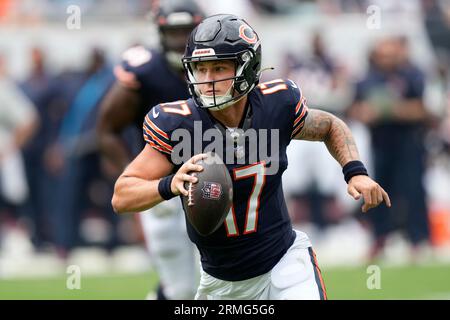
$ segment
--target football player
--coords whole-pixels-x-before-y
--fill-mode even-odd
[[[281,177],[287,166],[286,147],[293,140],[323,141],[331,154],[343,168],[344,177],[348,184],[348,193],[355,199],[364,198],[363,213],[385,201],[390,206],[389,197],[382,187],[370,178],[359,156],[352,134],[344,122],[329,113],[308,108],[298,85],[291,81],[279,79],[259,84],[261,69],[261,44],[258,35],[245,21],[233,15],[217,15],[207,18],[194,29],[188,41],[183,61],[192,99],[157,105],[144,119],[144,137],[147,144],[117,180],[112,203],[117,213],[142,210],[179,195],[189,195],[183,183],[196,183],[197,179],[191,172],[201,172],[202,167],[196,163],[204,154],[190,154],[181,164],[176,154],[178,129],[186,130],[196,137],[196,120],[204,129],[221,131],[225,147],[229,138],[237,137],[227,132],[245,132],[251,129],[276,131],[279,139],[253,141],[259,150],[277,145],[277,157],[261,158],[259,151],[257,160],[252,160],[251,144],[238,138],[232,149],[224,147],[225,153],[232,152],[233,161],[225,163],[233,180],[233,206],[223,224],[214,232],[206,237],[201,235],[187,222],[188,235],[200,251],[202,268],[196,299],[326,299],[326,292],[315,254],[307,235],[292,228],[284,200]],[[202,139],[202,150],[210,146],[210,139]],[[222,159],[228,159],[229,154],[223,154]]]
[[[141,130],[144,117],[154,105],[165,101],[189,97],[181,60],[189,33],[205,17],[194,1],[168,0],[162,2],[155,8],[154,17],[158,28],[162,51],[150,50],[142,46],[136,46],[129,49],[123,54],[123,61],[114,69],[117,80],[103,101],[97,128],[101,148],[103,153],[121,172],[132,158],[121,135],[128,126],[135,125]],[[174,199],[142,213],[140,217],[145,239],[160,279],[161,286],[158,290],[158,299],[193,299],[198,283],[198,263],[195,258],[194,247],[187,238],[182,208],[178,200]]]

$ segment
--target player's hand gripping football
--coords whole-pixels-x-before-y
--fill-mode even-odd
[[[377,183],[369,177],[364,175],[358,175],[351,178],[348,184],[348,192],[355,200],[359,200],[362,194],[364,201],[362,208],[362,212],[366,212],[370,209],[376,207],[384,201],[388,207],[391,207],[391,202],[389,197],[386,191]]]
[[[200,165],[196,165],[195,163],[200,160],[205,158],[208,155],[204,154],[195,155],[182,165],[176,173],[172,181],[171,186],[171,191],[176,195],[181,195],[188,196],[188,191],[184,187],[184,182],[189,182],[196,183],[198,180],[198,178],[189,174],[193,172],[199,172],[203,170],[203,167]]]

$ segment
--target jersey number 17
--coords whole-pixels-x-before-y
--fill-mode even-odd
[[[258,221],[258,212],[260,204],[260,198],[265,182],[265,164],[263,161],[242,167],[233,170],[233,179],[236,180],[252,178],[254,179],[253,186],[250,196],[247,202],[247,207],[245,217],[245,224],[243,234],[256,233]],[[224,222],[228,237],[240,236],[236,220],[234,205],[232,206]]]

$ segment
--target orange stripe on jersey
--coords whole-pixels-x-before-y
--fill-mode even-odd
[[[145,128],[146,134],[150,136],[149,139],[159,146],[160,147],[169,152],[173,151],[171,146],[167,144],[162,141],[152,133],[152,132]]]
[[[145,120],[146,124],[150,127],[160,135],[168,140],[169,140],[169,138],[168,134],[163,131],[157,126],[151,120],[148,116],[149,115],[146,115]]]
[[[300,115],[298,116],[294,122],[293,128],[294,127],[304,118],[305,114],[308,109],[306,106],[304,106],[302,111]]]
[[[295,109],[295,114],[297,114],[302,104],[302,101],[301,98],[297,105]]]
[[[302,118],[300,115],[298,118],[297,116],[297,118],[294,122],[294,123],[293,127],[297,127],[296,126],[300,121]]]
[[[295,137],[298,132],[302,129],[304,125],[304,121],[292,132],[291,137],[291,138]]]
[[[144,138],[147,143],[153,148],[159,151],[170,155],[170,152],[169,152],[157,145],[149,138],[148,138],[147,134],[144,134]]]
[[[304,96],[301,96],[295,110],[295,114],[297,114],[299,111],[301,106],[304,104],[305,100],[303,97]]]
[[[152,141],[148,141],[149,145],[155,149],[159,151],[170,155],[171,153],[165,150],[157,145]]]
[[[152,140],[159,145],[159,146],[168,151],[171,152],[173,148],[168,144],[164,142],[161,140],[148,129],[147,130],[146,126],[143,126],[144,132],[151,136]]]
[[[304,104],[303,109],[300,115],[295,119],[294,124],[293,126],[295,127],[303,118],[308,109],[306,105],[305,106]]]
[[[294,132],[298,132],[298,129],[304,126],[304,119],[300,121],[298,126],[295,126],[293,130]]]

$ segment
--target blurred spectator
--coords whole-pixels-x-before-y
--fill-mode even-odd
[[[48,156],[51,166],[60,176],[58,183],[57,193],[54,197],[53,220],[56,244],[60,253],[63,257],[75,246],[82,244],[79,227],[82,219],[82,213],[89,209],[90,204],[90,183],[96,178],[100,171],[98,167],[98,159],[95,148],[96,144],[93,134],[92,127],[95,122],[96,108],[114,79],[111,68],[106,62],[104,54],[101,50],[95,49],[91,53],[89,64],[86,70],[80,74],[66,75],[66,95],[74,97],[68,99],[70,102],[68,110],[63,119],[57,142],[52,148]],[[67,90],[70,86],[73,90]]]
[[[397,1],[395,0],[364,0],[363,3],[364,3],[363,8],[365,13],[369,6],[375,6],[379,7],[383,14],[387,15],[391,15],[399,19],[403,18],[402,15],[406,16],[408,15],[412,15],[416,14],[420,12],[420,0]]]
[[[446,60],[447,67],[450,59],[449,55],[450,49],[450,9],[448,1],[430,0],[422,0],[422,4],[424,21],[424,25],[431,44],[433,47],[438,58]]]
[[[301,84],[301,89],[310,104],[318,106],[322,109],[337,114],[341,114],[348,105],[350,98],[350,89],[348,85],[348,77],[344,68],[333,58],[327,52],[322,35],[322,31],[315,31],[312,36],[311,43],[311,53],[307,54],[295,54],[289,53],[287,56],[286,73],[287,77]]]
[[[151,0],[117,0],[113,1],[107,0],[16,0],[0,0],[0,24],[2,21],[20,23],[21,25],[30,24],[41,24],[51,20],[65,20],[68,16],[67,8],[71,6],[78,6],[81,10],[83,16],[83,20],[92,21],[117,21],[117,19],[125,20],[134,19],[137,17],[143,18],[149,10],[151,5]]]
[[[34,107],[30,101],[26,98],[20,90],[8,76],[6,70],[6,63],[5,58],[0,52],[0,223],[2,219],[15,224],[17,217],[19,206],[22,205],[28,195],[28,187],[25,176],[22,156],[20,150],[24,145],[33,135],[38,125],[38,118]]]
[[[325,147],[321,144],[309,142],[301,143],[291,143],[288,149],[288,156],[290,160],[290,164],[284,177],[284,184],[286,192],[291,195],[290,204],[290,213],[295,223],[313,222],[317,227],[323,227],[339,221],[343,213],[337,201],[336,195],[337,189],[336,180],[341,178],[340,168],[329,155]],[[299,86],[303,96],[307,99],[309,107],[316,107],[340,115],[345,107],[350,103],[350,93],[347,78],[343,69],[327,54],[321,34],[317,31],[313,36],[311,42],[311,48],[312,52],[308,55],[300,55],[288,54],[286,76],[296,82]]]
[[[42,123],[34,136],[25,146],[23,152],[28,183],[30,187],[30,194],[27,202],[26,213],[31,219],[33,227],[32,238],[34,244],[38,249],[46,242],[51,241],[50,219],[49,215],[55,189],[55,180],[52,174],[45,165],[44,156],[48,147],[55,141],[65,107],[61,100],[59,87],[54,77],[49,74],[46,68],[44,52],[39,47],[35,47],[30,50],[31,70],[30,75],[20,84],[24,92],[36,107]]]
[[[351,13],[363,13],[366,9],[365,5],[364,0],[317,0],[317,4],[321,11],[328,14],[332,14]]]
[[[430,0],[422,0],[424,26],[436,58],[436,65],[435,84],[437,91],[442,94],[437,99],[436,104],[444,104],[444,106],[450,103],[448,99],[448,93],[450,90],[450,8],[448,1]],[[438,106],[438,111],[440,111]]]
[[[424,85],[424,74],[409,61],[407,42],[404,38],[385,38],[377,43],[370,57],[370,67],[365,78],[356,85],[355,103],[349,111],[350,116],[368,125],[371,131],[375,173],[376,179],[391,196],[393,207],[389,210],[384,206],[380,206],[369,213],[367,217],[371,222],[376,240],[371,253],[371,258],[376,258],[384,247],[386,239],[390,232],[399,229],[404,230],[415,249],[422,242],[429,240],[429,230],[423,182],[423,177],[425,170],[425,153],[424,144],[425,122],[427,115],[422,100]]]

